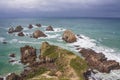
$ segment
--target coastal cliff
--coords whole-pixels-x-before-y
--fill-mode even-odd
[[[40,65],[44,65],[41,67],[43,68],[39,68],[38,71],[40,72],[36,72],[35,71],[34,76],[30,76],[30,74],[24,79],[33,80],[84,80],[84,78],[83,74],[88,68],[86,61],[81,58],[77,56],[71,52],[60,47],[53,45],[51,45],[47,42],[43,42],[41,48],[40,47],[41,51],[41,54],[39,56],[40,61],[44,61],[44,63]],[[45,69],[41,70],[40,69],[44,68]],[[36,65],[36,67],[39,66],[39,65]],[[34,67],[33,65],[32,67]]]

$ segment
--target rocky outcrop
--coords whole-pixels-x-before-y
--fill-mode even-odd
[[[41,24],[36,24],[36,26],[41,27]]]
[[[13,53],[9,55],[9,56],[14,58],[15,56],[15,54]]]
[[[6,77],[6,80],[23,80],[19,77],[21,76],[19,76],[14,73],[12,73]]]
[[[29,24],[28,28],[31,29],[33,28],[32,24]]]
[[[23,32],[19,32],[18,35],[19,36],[25,36]]]
[[[36,49],[34,49],[34,48],[27,45],[25,47],[21,47],[20,49],[21,53],[21,62],[24,64],[28,63],[32,63],[32,62],[36,61],[36,56],[37,58],[36,53]]]
[[[20,25],[16,27],[14,31],[15,32],[19,32],[23,30],[22,25],[21,27]]]
[[[8,33],[13,33],[14,32],[14,28],[12,26],[10,29],[9,27]]]
[[[36,38],[43,37],[47,37],[42,31],[38,30],[37,30],[33,33],[33,37]]]
[[[64,31],[64,32],[62,36],[62,39],[67,42],[70,43],[76,42],[77,39],[75,35],[72,31],[68,30]]]
[[[14,29],[13,27],[9,28],[8,33],[10,33],[19,32],[23,30],[22,26],[18,25],[20,26],[18,26]]]
[[[46,31],[54,31],[53,27],[52,26],[48,26],[46,29]]]
[[[1,78],[0,76],[0,80],[3,80],[2,76]]]
[[[111,70],[120,69],[120,67],[119,63],[113,60],[107,60],[107,59],[103,53],[97,53],[94,51],[90,49],[83,49],[79,52],[81,53],[84,58],[85,56],[85,59],[90,67],[94,69],[96,69],[101,72],[104,72],[109,73]]]

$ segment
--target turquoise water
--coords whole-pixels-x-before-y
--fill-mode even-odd
[[[0,22],[0,75],[5,75],[11,72],[14,72],[19,73],[22,69],[23,71],[23,65],[19,63],[12,64],[8,62],[10,60],[9,55],[11,53],[15,53],[16,55],[16,59],[19,60],[20,58],[20,52],[19,48],[27,44],[28,45],[30,45],[38,49],[39,49],[41,44],[43,41],[47,41],[51,43],[52,44],[58,45],[67,49],[74,51],[73,47],[61,40],[62,32],[63,34],[64,29],[71,29],[74,33],[83,35],[90,38],[91,39],[95,40],[95,45],[101,46],[105,48],[108,48],[108,51],[112,49],[115,51],[113,53],[109,52],[112,54],[118,55],[116,56],[119,57],[120,57],[120,19],[110,18],[109,19],[105,18],[41,18],[37,19],[33,18],[34,19],[29,18],[27,19],[1,19]],[[46,38],[35,39],[28,37],[30,36],[20,37],[16,36],[16,34],[11,34],[11,35],[7,33],[8,28],[12,26],[13,27],[18,26],[16,25],[20,25],[24,27],[23,33],[24,32],[30,35],[31,33],[37,29],[41,30],[47,34],[49,36]],[[35,24],[37,23],[41,23],[43,27],[39,28],[34,28],[31,30],[27,29],[28,25],[31,24]],[[52,25],[56,31],[52,32],[46,32],[45,29],[47,25]],[[2,44],[3,39],[4,40],[8,42],[7,44]],[[116,61],[116,57],[114,58]],[[108,58],[110,56],[109,54]]]

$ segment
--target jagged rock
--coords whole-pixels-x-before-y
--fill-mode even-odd
[[[2,76],[1,78],[0,76],[0,80],[3,80]]]
[[[20,25],[16,27],[14,31],[15,32],[19,32],[23,30],[22,26]]]
[[[21,53],[21,62],[24,64],[28,63],[32,63],[32,62],[36,61],[36,56],[37,58],[36,53],[36,49],[34,49],[34,48],[27,45],[25,47],[21,47],[20,49]]]
[[[8,33],[13,33],[14,32],[14,28],[12,26],[10,29],[9,27]]]
[[[33,33],[33,37],[36,38],[43,37],[47,37],[42,31],[38,30],[37,30]]]
[[[19,32],[18,35],[19,36],[25,36],[23,32]]]
[[[36,24],[36,26],[41,27],[41,24]]]
[[[120,69],[120,67],[119,63],[113,60],[107,60],[107,59],[103,53],[97,53],[94,51],[90,49],[81,49],[80,53],[81,53],[84,58],[85,56],[85,59],[90,67],[96,69],[101,72],[104,72],[109,73],[111,70]]]
[[[15,57],[15,54],[13,53],[9,55],[11,57]]]
[[[69,43],[76,42],[77,39],[75,35],[72,31],[69,30],[65,30],[67,31],[64,31],[62,38],[63,40]]]
[[[21,77],[15,74],[16,73],[12,73],[6,77],[6,80],[22,80],[19,78]]]
[[[46,29],[46,31],[54,31],[52,26],[48,26]]]
[[[33,28],[32,24],[29,24],[28,28],[31,29]]]
[[[13,27],[9,28],[8,33],[10,33],[19,32],[23,30],[22,26],[18,25],[20,26],[18,26],[14,29]]]

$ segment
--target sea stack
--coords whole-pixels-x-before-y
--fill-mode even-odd
[[[13,27],[9,28],[8,33],[21,32],[23,29],[21,25],[18,26],[14,29]]]
[[[41,27],[41,24],[36,24],[37,27]]]
[[[33,33],[33,37],[36,38],[43,37],[47,37],[42,31],[38,30],[37,30]]]
[[[21,62],[24,64],[28,63],[32,63],[32,62],[36,61],[36,56],[37,58],[36,53],[36,49],[33,48],[33,47],[26,45],[25,47],[21,47],[20,49],[21,53]]]
[[[52,26],[48,26],[46,29],[46,31],[54,31]]]
[[[32,24],[29,24],[28,28],[31,29],[33,28]]]
[[[70,30],[66,30],[66,32],[65,30],[62,36],[62,39],[68,43],[71,43],[76,42],[77,39],[74,33]]]
[[[25,36],[23,32],[19,32],[18,35],[19,36]]]

